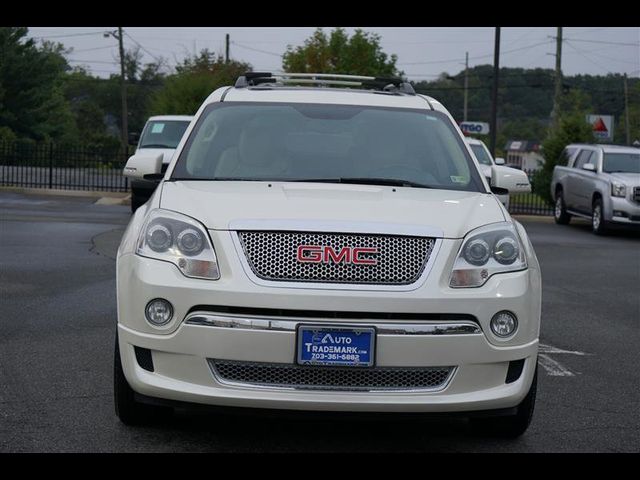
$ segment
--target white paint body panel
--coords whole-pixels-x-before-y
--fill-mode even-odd
[[[494,275],[480,288],[449,288],[452,267],[465,235],[473,228],[512,219],[493,194],[366,185],[259,182],[164,181],[149,201],[137,210],[125,232],[117,257],[118,334],[125,376],[134,390],[147,396],[205,404],[261,408],[312,410],[448,412],[508,408],[519,404],[529,390],[535,370],[540,326],[541,282],[539,265],[523,227],[515,223],[524,244],[528,265],[526,270]],[[330,316],[334,311],[474,315],[483,333],[470,335],[378,335],[375,361],[378,366],[456,366],[455,374],[444,390],[436,392],[367,392],[276,390],[247,386],[222,385],[215,379],[206,360],[210,358],[266,362],[295,363],[295,332],[188,325],[183,322],[189,311],[199,305],[279,309],[327,311],[327,318],[316,318],[310,323],[341,322]],[[409,233],[420,232],[440,239],[425,278],[411,289],[346,288],[336,284],[331,288],[260,284],[250,277],[234,239],[234,230],[254,226],[277,229],[325,230],[331,226],[337,231]],[[135,255],[135,246],[147,213],[157,207],[191,216],[206,226],[216,253],[221,279],[214,281],[186,278],[174,264]],[[289,101],[360,104],[441,110],[449,115],[440,103],[422,96],[396,96],[324,91],[269,91],[231,90],[224,101]],[[153,298],[166,298],[174,306],[174,319],[160,329],[152,327],[144,318],[144,306]],[[520,325],[515,335],[505,340],[492,335],[489,325],[491,317],[502,309],[516,313]],[[133,345],[151,349],[155,372],[144,371],[136,362]],[[522,375],[516,382],[504,383],[509,361],[526,359]],[[219,101],[226,89],[219,89],[209,97],[196,115],[196,120],[208,102]],[[365,318],[340,323],[367,326],[376,322]],[[193,121],[177,149],[179,154],[195,123]],[[169,179],[177,154],[164,177]]]
[[[163,183],[161,207],[194,217],[210,229],[227,230],[231,221],[250,219],[309,221],[375,222],[430,226],[443,232],[445,238],[462,238],[469,230],[490,223],[505,221],[504,216],[494,195],[475,192],[468,192],[366,185],[270,182],[223,182],[180,181]]]

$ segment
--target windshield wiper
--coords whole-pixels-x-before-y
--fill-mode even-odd
[[[407,180],[385,178],[365,177],[337,177],[333,178],[313,178],[305,179],[283,180],[284,181],[319,183],[333,183],[356,184],[385,185],[392,186],[423,188],[435,188],[429,185]]]
[[[172,147],[167,145],[159,144],[144,144],[146,145],[142,145],[138,148],[158,148],[175,149],[175,147]]]
[[[330,183],[358,184],[382,185],[421,188],[436,188],[432,186],[411,181],[385,178],[357,177],[337,177],[315,178],[262,178],[228,177],[214,177],[210,178],[204,177],[172,177],[168,181],[242,181],[271,182]]]

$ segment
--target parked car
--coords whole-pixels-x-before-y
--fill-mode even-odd
[[[568,162],[566,167],[561,165],[554,167],[551,185],[551,193],[555,202],[555,221],[559,224],[568,224],[573,216],[591,218],[592,232],[603,235],[611,226],[640,226],[640,153],[637,148],[623,146],[590,144],[571,144],[565,148],[564,155]]]
[[[163,168],[160,173],[164,173],[186,129],[194,116],[168,115],[162,116],[152,116],[147,121],[138,142],[135,154],[142,153],[147,153],[151,155],[162,154],[163,158],[162,162]],[[133,212],[148,200],[161,180],[157,179],[132,179],[131,184],[132,195],[131,200],[131,208]]]
[[[411,85],[400,80],[335,75],[250,73],[240,77],[234,86],[217,89],[203,102],[152,198],[132,216],[117,254],[117,333],[115,351],[115,406],[120,420],[129,424],[141,421],[154,405],[166,408],[193,403],[233,407],[315,411],[455,413],[473,417],[473,425],[507,435],[519,435],[527,429],[534,409],[541,305],[541,271],[527,233],[492,193],[525,192],[530,188],[525,173],[492,165],[491,187],[467,147],[463,135],[444,105],[430,97],[416,94]],[[130,159],[124,172],[134,178],[161,172],[161,157],[141,152]]]
[[[471,137],[466,137],[466,140],[479,163],[482,172],[490,185],[491,182],[492,166],[497,165],[504,165],[505,163],[504,159],[499,157],[494,160],[489,150],[482,141]],[[508,210],[509,207],[509,197],[508,193],[503,195],[498,195],[498,197]],[[505,165],[505,168],[511,168],[511,167]]]

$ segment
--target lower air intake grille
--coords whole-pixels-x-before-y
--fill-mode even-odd
[[[376,367],[370,368],[344,367],[302,366],[292,364],[247,362],[221,360],[208,360],[217,378],[223,382],[261,386],[303,389],[357,391],[382,390],[439,390],[445,387],[454,371],[454,367]]]

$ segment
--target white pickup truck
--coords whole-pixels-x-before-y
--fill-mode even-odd
[[[555,202],[554,215],[557,224],[568,224],[572,216],[591,218],[593,233],[604,234],[612,225],[640,226],[640,152],[637,148],[611,145],[571,144],[565,148],[564,155],[567,160],[567,166],[555,166],[551,184],[551,194]]]

